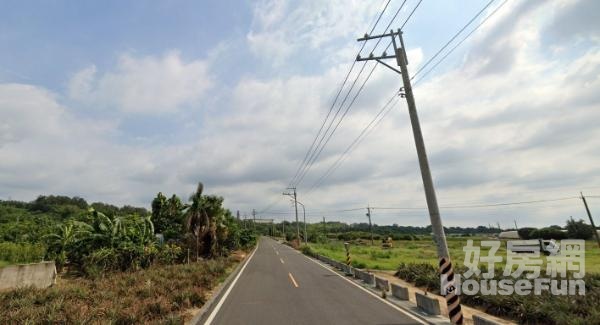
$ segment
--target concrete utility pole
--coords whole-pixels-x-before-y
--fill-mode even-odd
[[[368,217],[369,223],[369,227],[371,243],[372,247],[374,244],[373,233],[372,229],[371,216],[371,209],[368,205],[366,216]]]
[[[256,230],[256,213],[255,209],[252,210],[253,220],[253,229]]]
[[[298,211],[296,187],[292,187],[290,188],[286,188],[289,190],[293,190],[293,193],[285,193],[284,191],[283,195],[287,195],[288,196],[293,197],[295,207],[295,211],[297,236],[298,242],[300,241],[300,234],[298,216]]]
[[[515,229],[517,231],[518,231],[518,227],[517,224],[516,219],[514,219]]]
[[[300,204],[303,210],[303,214],[304,230],[304,241],[306,245],[307,243],[307,234],[306,217],[305,208],[304,204],[303,204],[299,201],[296,202],[299,204]]]
[[[583,192],[580,192],[581,196],[582,199],[587,213],[591,224],[593,228],[593,231],[599,246],[600,248],[600,237],[597,230],[595,225],[590,211],[585,197],[582,193]]]
[[[386,34],[371,36],[365,33],[364,37],[358,39],[358,41],[367,41],[373,39],[378,39],[391,37],[394,51],[394,55],[389,55],[384,52],[382,56],[376,57],[371,52],[367,58],[362,58],[358,55],[356,60],[361,61],[374,60],[382,64],[402,76],[403,86],[400,90],[405,92],[399,94],[406,99],[408,106],[408,110],[418,157],[421,174],[433,232],[439,258],[440,273],[442,282],[441,293],[446,298],[449,314],[449,318],[453,324],[463,324],[463,318],[459,298],[456,294],[453,270],[443,227],[431,174],[424,141],[418,116],[410,78],[407,67],[408,62],[402,35],[402,31],[399,28],[396,32],[393,30]],[[396,63],[400,67],[400,71],[381,60],[396,58]],[[396,44],[396,37],[399,39],[400,47]]]

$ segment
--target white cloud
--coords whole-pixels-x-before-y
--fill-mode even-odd
[[[172,51],[161,57],[148,56],[139,58],[128,54],[122,54],[115,70],[99,75],[95,66],[85,68],[75,74],[71,79],[68,87],[71,98],[81,103],[85,103],[100,108],[114,108],[127,113],[154,114],[167,113],[177,111],[183,106],[197,103],[201,100],[213,83],[209,71],[207,62],[200,60],[184,62],[177,51]]]
[[[276,66],[281,65],[294,55],[300,57],[304,56],[307,52],[318,49],[324,59],[340,49],[336,41],[354,39],[357,33],[362,33],[357,28],[366,28],[378,8],[368,1],[350,0],[323,1],[317,0],[304,1],[300,3],[293,3],[289,1],[269,0],[263,0],[255,4],[252,28],[247,35],[247,40],[251,50],[258,56],[271,62]]]
[[[280,200],[274,209],[292,212],[281,194],[312,141],[348,68],[337,56],[328,69],[284,77],[244,75],[233,87],[216,93],[215,105],[196,121],[186,121],[194,131],[188,141],[166,145],[139,146],[121,143],[114,135],[119,133],[118,125],[110,122],[89,121],[72,115],[79,102],[99,109],[112,106],[126,113],[159,113],[184,110],[185,106],[203,100],[212,84],[205,61],[184,62],[174,52],[161,57],[122,57],[116,68],[104,73],[92,65],[71,78],[70,97],[77,101],[67,109],[56,99],[61,97],[39,87],[3,84],[0,88],[0,112],[5,118],[0,124],[0,190],[0,195],[30,199],[39,193],[67,193],[117,203],[146,204],[157,191],[186,195],[200,179],[207,183],[207,191],[225,196],[227,207],[244,211],[263,208],[275,198]],[[463,45],[469,50],[459,67],[440,69],[445,72],[426,80],[414,90],[441,206],[459,203],[515,201],[576,195],[578,189],[599,183],[600,134],[595,124],[600,118],[600,51],[596,45],[580,52],[570,49],[570,44],[581,44],[580,35],[573,39],[562,39],[565,46],[560,56],[550,55],[543,40],[545,28],[562,23],[548,18],[557,5],[550,2],[525,8],[513,3]],[[324,186],[306,196],[306,189],[327,169],[401,83],[397,75],[380,66],[299,190],[313,222],[322,216],[313,210],[375,205],[423,207],[425,203],[408,116],[403,100],[330,178]],[[364,23],[371,15],[358,16],[362,3],[352,2],[336,7],[324,2],[311,2],[294,7],[285,2],[260,2],[249,41],[257,53],[267,53],[283,61],[299,49],[326,57],[337,55],[339,48],[334,39],[353,35],[357,30],[346,25]],[[569,215],[577,217],[584,213],[577,199],[548,204],[507,208],[463,210],[442,209],[445,225],[472,225],[475,219],[481,224],[517,218],[520,225],[562,224]],[[374,210],[375,223],[429,224],[425,210],[393,215],[381,210]],[[364,211],[344,214],[326,214],[329,220],[364,221]],[[416,47],[407,53],[413,72],[428,54]]]

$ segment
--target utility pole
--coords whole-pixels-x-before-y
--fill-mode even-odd
[[[417,111],[410,78],[407,67],[408,62],[405,48],[403,40],[402,32],[399,28],[395,33],[393,29],[387,34],[372,36],[365,34],[364,37],[358,39],[358,41],[367,41],[373,39],[378,39],[391,37],[394,51],[394,55],[389,55],[384,52],[382,56],[376,57],[371,52],[367,58],[356,57],[357,61],[375,60],[402,76],[403,84],[400,95],[406,99],[422,178],[433,232],[435,241],[437,245],[437,251],[439,259],[439,268],[442,282],[441,293],[446,299],[450,319],[453,324],[463,324],[463,318],[459,297],[456,293],[454,274],[439,210],[423,137]],[[399,71],[382,60],[396,58],[396,63],[400,67]],[[400,48],[396,42],[396,37],[400,40]]]
[[[497,222],[497,227],[500,232],[502,232],[502,230],[499,222]]]
[[[297,198],[296,187],[292,187],[290,188],[286,188],[289,190],[293,190],[293,193],[285,193],[284,191],[283,195],[287,195],[288,196],[293,197],[295,208],[296,226],[298,243],[299,245],[300,238],[300,234],[298,216],[298,211]]]
[[[514,219],[515,229],[517,231],[518,231],[518,227],[517,224],[516,219]]]
[[[255,209],[252,210],[253,220],[253,229],[256,230],[256,213]]]
[[[596,228],[590,211],[585,197],[582,193],[583,192],[580,192],[581,196],[582,199],[587,213],[591,224],[593,229],[594,234],[597,240],[599,246],[600,248],[600,237]]]
[[[306,217],[305,205],[298,201],[297,202],[296,200],[297,204],[300,204],[303,210],[303,214],[304,232],[304,241],[306,245],[307,243],[307,234]]]
[[[368,205],[366,216],[368,217],[369,223],[369,227],[371,243],[372,247],[374,244],[373,233],[372,229],[371,216],[371,210],[369,206]]]
[[[325,237],[327,236],[326,229],[326,223],[324,215],[323,218],[323,232]]]

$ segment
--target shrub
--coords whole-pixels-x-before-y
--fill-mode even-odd
[[[566,233],[559,229],[548,227],[545,228],[537,229],[531,231],[529,235],[529,238],[534,239],[540,238],[545,239],[554,239],[558,240],[567,238],[567,233]]]
[[[352,266],[356,268],[362,269],[366,268],[366,264],[363,262],[359,262],[355,260],[352,260],[351,263]]]
[[[302,245],[300,248],[301,252],[306,255],[311,256],[316,256],[316,252],[308,245]]]
[[[581,219],[577,221],[571,219],[567,221],[567,234],[569,238],[576,239],[580,239],[587,240],[591,238],[594,234],[594,230],[592,226],[585,223]]]
[[[0,259],[12,263],[33,263],[42,261],[46,253],[46,247],[40,244],[18,243],[6,242],[2,242],[0,245]]]
[[[521,239],[525,239],[526,240],[532,238],[530,235],[532,231],[537,230],[536,228],[526,227],[518,229],[518,234]]]
[[[183,259],[182,248],[176,244],[170,243],[172,244],[167,244],[161,247],[157,255],[157,260],[159,263],[164,265],[173,264]]]

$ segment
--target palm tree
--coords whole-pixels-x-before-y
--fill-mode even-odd
[[[187,232],[192,234],[195,240],[196,260],[199,258],[200,252],[202,250],[203,255],[211,255],[215,252],[213,248],[215,241],[215,233],[211,226],[211,219],[204,206],[204,201],[202,196],[203,188],[203,184],[199,181],[196,192],[190,196],[191,203],[186,211],[185,226]]]

